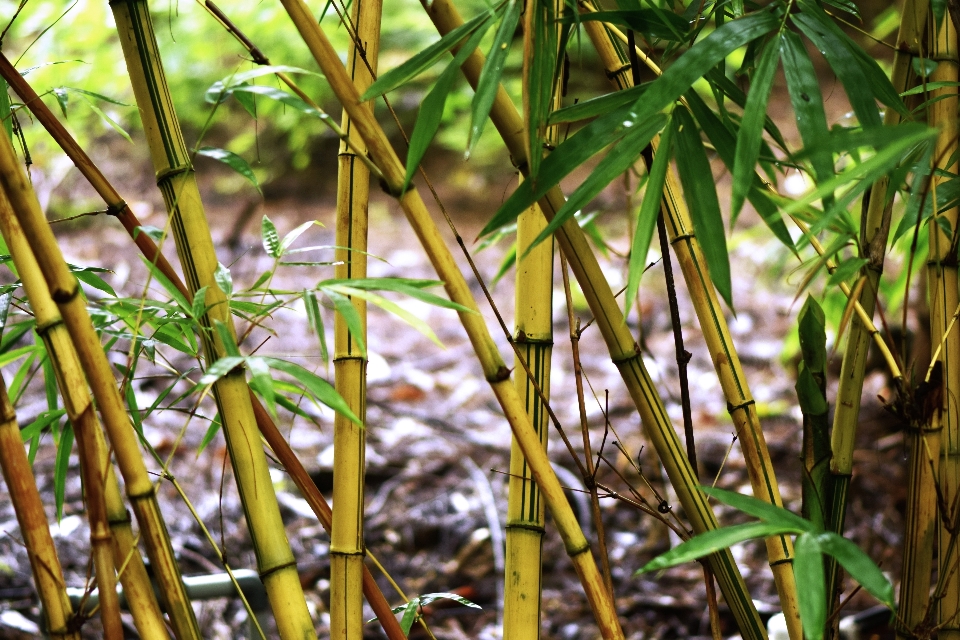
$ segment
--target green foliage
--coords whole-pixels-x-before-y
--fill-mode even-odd
[[[402,612],[400,624],[404,634],[409,633],[415,623],[420,619],[423,607],[442,599],[448,599],[468,607],[480,609],[480,606],[457,594],[453,593],[432,593],[414,597],[405,604],[392,609],[394,614]]]

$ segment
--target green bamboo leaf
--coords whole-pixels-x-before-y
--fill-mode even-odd
[[[821,550],[835,558],[854,579],[868,592],[879,601],[892,609],[896,608],[893,587],[874,562],[856,545],[850,541],[832,532],[824,532],[818,535],[818,540]]]
[[[214,329],[222,344],[227,357],[241,357],[241,355],[235,339],[232,333],[226,324],[219,320],[214,320],[213,325]]]
[[[120,106],[131,106],[131,105],[104,95],[75,87],[61,87],[70,92],[76,93],[86,97],[92,98],[101,101]]]
[[[264,399],[268,410],[272,416],[276,417],[276,395],[269,365],[263,357],[255,357],[246,358],[246,365],[251,374],[251,385]]]
[[[264,215],[261,223],[261,230],[262,242],[264,249],[268,256],[278,259],[281,255],[280,241],[278,232],[274,224],[267,215]]]
[[[861,258],[849,258],[842,261],[828,279],[827,284],[828,288],[845,282],[849,282],[855,275],[859,274],[861,268],[866,265],[869,261]]]
[[[859,10],[855,3],[850,0],[823,0],[824,4],[840,9],[852,15],[862,22],[862,18],[859,12]]]
[[[21,433],[22,441],[25,443],[38,436],[43,432],[59,421],[67,412],[63,409],[42,411],[33,422],[21,429]],[[53,427],[53,429],[59,429],[58,425]]]
[[[58,522],[62,521],[66,479],[69,471],[69,459],[73,449],[74,433],[71,422],[67,420],[60,432],[57,448],[54,477],[54,490],[56,517]]]
[[[229,298],[233,293],[233,286],[232,277],[229,268],[218,262],[218,266],[214,273],[214,280],[223,293]]]
[[[331,408],[362,427],[362,423],[351,410],[346,402],[327,381],[302,367],[293,363],[275,358],[269,357],[264,359],[272,369],[284,372],[302,384],[305,390],[314,396],[318,401]]]
[[[231,93],[231,89],[259,77],[281,73],[304,74],[322,78],[324,76],[320,73],[292,66],[280,65],[264,65],[245,72],[233,74],[212,84],[205,93],[205,102],[212,104],[222,103]]]
[[[12,126],[12,117],[11,104],[8,90],[9,88],[5,80],[0,77],[0,121],[2,121],[7,138],[12,140],[13,133]]]
[[[408,296],[435,306],[451,309],[461,312],[476,313],[471,309],[425,290],[432,287],[442,286],[443,282],[432,280],[417,280],[401,278],[364,278],[362,279],[338,279],[322,281],[321,285],[344,285],[354,288],[371,291],[389,291]]]
[[[101,277],[97,275],[98,270],[91,268],[72,268],[71,270],[80,281],[94,288],[113,296],[117,295],[114,289],[105,281]]]
[[[825,316],[820,305],[813,296],[808,295],[799,315],[798,333],[802,357],[803,361],[812,373],[821,374],[826,370],[826,347]]]
[[[360,98],[363,102],[380,96],[391,91],[407,82],[429,68],[448,52],[469,36],[478,30],[484,33],[493,24],[493,20],[499,12],[489,8],[485,13],[480,14],[447,34],[437,41],[401,65],[382,74],[378,78]]]
[[[833,157],[825,147],[824,143],[829,133],[822,97],[816,72],[801,40],[795,33],[784,31],[780,39],[780,48],[784,72],[792,105],[794,110],[798,129],[805,147],[812,150],[810,157],[814,172],[818,182],[822,182],[834,175]]]
[[[243,365],[246,359],[241,356],[227,356],[219,359],[206,369],[204,374],[198,382],[202,385],[211,385],[237,367]]]
[[[632,167],[653,138],[667,122],[668,118],[662,114],[658,114],[636,126],[631,125],[629,133],[611,149],[605,157],[595,168],[584,182],[575,190],[549,223],[530,245],[527,252],[547,238],[563,225],[567,220],[585,206],[611,182]]]
[[[238,85],[225,90],[227,95],[234,95],[242,93],[262,96],[281,103],[295,110],[307,115],[319,118],[323,118],[327,117],[325,113],[311,106],[295,95],[277,88],[263,85]]]
[[[713,530],[700,534],[659,556],[635,572],[639,574],[668,568],[693,561],[731,546],[751,539],[768,537],[793,532],[792,528],[766,522],[752,522]]]
[[[197,456],[199,456],[214,438],[221,429],[220,417],[218,413],[211,422],[198,448]]]
[[[801,362],[798,371],[798,376],[795,388],[801,410],[806,416],[820,416],[826,414],[828,410],[828,405],[818,383],[805,363]]]
[[[785,531],[796,532],[814,531],[815,529],[812,523],[781,507],[776,506],[753,497],[713,487],[702,486],[701,490],[706,494],[749,515],[759,518],[764,521],[783,527]]]
[[[499,88],[504,67],[517,27],[524,3],[518,0],[508,0],[503,18],[498,28],[488,56],[479,76],[471,110],[471,124],[467,141],[466,156],[469,156],[484,127]]]
[[[484,34],[482,30],[474,32],[440,76],[434,86],[421,103],[414,129],[411,135],[406,162],[406,173],[403,190],[406,191],[440,125],[446,101],[455,80],[460,76],[460,67],[466,59],[477,47]]]
[[[753,182],[754,169],[759,157],[764,122],[770,93],[779,56],[777,48],[772,41],[765,47],[751,81],[751,85],[737,139],[732,184],[731,209],[731,226],[740,212]]]
[[[409,634],[413,624],[418,620],[419,598],[415,598],[399,609],[404,612],[399,623],[404,634]]]
[[[122,126],[109,116],[91,100],[85,97],[84,100],[91,110],[96,114],[115,131],[132,144],[133,142],[128,133],[124,130]]]
[[[641,98],[632,104],[615,110],[596,119],[560,145],[546,158],[536,179],[525,180],[479,234],[485,235],[506,224],[513,222],[519,214],[535,202],[564,177],[607,146],[624,136],[629,129],[624,123],[644,122],[671,104],[696,81],[731,52],[777,27],[778,21],[767,12],[761,11],[727,23],[693,46],[665,71],[661,77],[651,83]]]
[[[740,87],[723,73],[718,65],[704,76],[714,90],[719,89],[721,93],[742,108],[746,107],[747,96]],[[787,152],[788,146],[779,129],[771,117],[767,114],[764,118],[763,127],[780,148]],[[743,64],[747,64],[746,57]],[[755,44],[751,42],[750,47]]]
[[[648,37],[672,41],[682,41],[690,26],[681,16],[670,11],[665,11],[655,8],[626,10],[589,12],[578,15],[577,19],[581,21],[600,21],[636,31],[641,33]],[[568,18],[565,22],[572,22]]]
[[[257,190],[260,195],[263,195],[260,185],[252,169],[245,159],[234,153],[224,149],[207,146],[204,146],[197,151],[197,154],[217,160],[225,164],[249,181]]]
[[[198,321],[205,315],[207,308],[205,302],[206,294],[208,290],[208,286],[204,286],[195,293],[191,308],[191,314],[193,319]]]
[[[689,91],[685,96],[687,103],[703,130],[728,169],[732,172],[734,161],[735,138],[713,111],[708,107],[695,91]],[[792,251],[796,251],[794,243],[788,231],[777,206],[772,200],[769,192],[760,176],[754,173],[753,183],[747,197],[758,213],[777,238]]]
[[[442,599],[448,599],[465,606],[478,609],[482,609],[482,607],[467,599],[455,593],[440,592],[438,593],[430,593],[419,596],[420,606],[422,607]]]
[[[438,337],[424,320],[397,304],[383,297],[371,292],[343,285],[327,285],[326,290],[332,289],[343,295],[358,297],[387,311],[394,314],[440,347],[444,348]]]
[[[939,81],[935,82],[926,82],[905,91],[899,94],[902,97],[932,92],[938,89],[960,86],[960,82],[944,81]]]
[[[324,226],[316,220],[312,220],[303,223],[285,235],[280,244],[280,256],[287,255],[290,247],[305,231],[314,226]]]
[[[547,121],[548,125],[553,125],[589,119],[608,113],[613,110],[628,105],[634,104],[645,91],[649,88],[651,84],[643,84],[587,100],[553,111]]]
[[[322,283],[318,286],[318,290],[323,292],[334,304],[334,308],[344,320],[347,326],[348,331],[357,343],[362,353],[365,353],[365,344],[363,338],[364,333],[362,320],[356,308],[350,300],[348,296],[342,293],[335,288],[327,286],[326,283]]]
[[[706,259],[713,283],[729,307],[733,309],[730,269],[723,222],[712,171],[696,124],[686,108],[678,106],[674,113],[678,123],[676,160],[680,178],[693,223]]]
[[[555,74],[558,68],[558,54],[556,17],[553,2],[537,1],[527,3],[526,12],[533,12],[532,32],[523,34],[528,40],[524,53],[524,72],[525,98],[523,104],[523,111],[528,157],[528,179],[536,180],[542,162],[547,119],[552,108],[553,97],[555,86]]]
[[[315,292],[306,288],[303,293],[305,307],[309,324],[317,334],[320,345],[321,353],[321,357],[325,364],[328,362],[328,350],[326,341],[325,330],[323,323],[317,298]]]
[[[660,214],[666,175],[673,152],[673,143],[675,132],[675,120],[671,119],[662,134],[656,154],[649,172],[644,195],[638,215],[633,240],[631,245],[627,287],[624,304],[624,317],[626,318],[635,301],[642,275],[646,267],[646,260],[657,219]]]
[[[799,611],[806,640],[822,640],[826,618],[826,594],[823,561],[817,534],[803,533],[797,537],[795,545],[794,570],[797,586]]]

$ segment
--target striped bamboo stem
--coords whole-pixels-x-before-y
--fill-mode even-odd
[[[76,434],[91,530],[91,546],[96,563],[101,615],[104,620],[105,633],[121,633],[114,567],[127,565],[121,577],[141,638],[168,638],[164,622],[139,552],[135,547],[128,515],[122,501],[118,483],[109,459],[103,436],[75,350],[30,247],[6,197],[0,192],[0,230],[13,259],[36,320],[37,332],[43,341],[63,398],[65,409]]]
[[[942,270],[944,298],[939,303],[945,306],[936,309],[937,325],[931,335],[937,339],[949,330],[939,357],[942,367],[944,383],[940,464],[938,481],[946,512],[940,513],[938,573],[939,578],[937,603],[940,640],[960,640],[960,575],[956,531],[958,494],[960,490],[960,368],[960,332],[947,328],[951,323],[951,311],[958,305],[957,239],[952,237],[945,248],[940,238],[938,249],[943,259],[938,258]],[[957,33],[953,21],[947,17],[938,29],[937,67],[931,75],[931,81],[947,83],[946,87],[933,91],[930,121],[940,129],[936,151],[939,167],[953,174],[957,174],[957,163],[946,166],[957,150],[958,125],[957,121],[958,97],[954,84],[958,82]],[[957,233],[958,209],[954,208],[939,214],[947,220],[955,237]],[[946,180],[938,175],[937,185]],[[935,310],[931,304],[931,321]]]
[[[367,109],[361,106],[358,93],[337,55],[306,5],[300,0],[283,0],[284,6],[302,36],[371,152],[371,156],[384,175],[386,188],[399,199],[401,205],[452,300],[471,310],[460,313],[460,317],[489,382],[511,426],[556,523],[568,553],[579,576],[603,638],[624,638],[612,602],[586,540],[537,436],[526,415],[507,368],[488,331],[465,279],[415,188],[402,193],[405,171],[382,130]]]
[[[611,355],[636,405],[645,429],[663,463],[683,507],[695,531],[701,532],[717,528],[717,520],[704,494],[699,491],[696,476],[687,459],[686,454],[653,383],[643,364],[639,350],[624,321],[623,315],[584,234],[575,220],[570,220],[559,229],[556,236],[561,249],[568,260],[600,329]],[[707,558],[744,638],[766,638],[765,629],[729,551],[721,551]],[[522,168],[526,166],[521,119],[502,86],[498,91],[490,115],[516,165]],[[462,19],[449,0],[435,0],[424,7],[440,32],[444,34],[462,24]],[[549,220],[563,205],[565,199],[559,188],[555,186],[538,203]],[[470,84],[475,86],[485,57],[477,50],[461,66]]]
[[[104,496],[105,475],[110,465],[97,447],[97,433],[100,427],[84,382],[82,390],[86,397],[85,404],[78,405],[67,392],[63,379],[57,346],[73,348],[62,324],[52,325],[50,321],[60,321],[60,316],[34,257],[5,195],[0,191],[0,230],[12,256],[37,323],[37,331],[44,343],[64,398],[64,405],[76,436],[88,519],[90,523],[90,547],[96,569],[97,589],[100,594],[100,614],[105,638],[123,638],[123,628],[120,622],[120,606],[117,596],[116,572]],[[60,336],[51,334],[58,328]],[[56,344],[51,340],[60,337]]]
[[[106,179],[97,167],[19,74],[14,70],[18,82],[15,86],[18,93],[34,114],[61,147],[75,163],[82,174],[108,204],[123,202],[115,189]],[[329,532],[331,528],[331,510],[302,465],[258,399],[251,393],[258,426],[274,453],[290,474],[301,493],[311,505],[325,529]],[[188,300],[192,300],[192,294],[147,234],[139,234],[134,231],[142,224],[124,204],[124,226],[148,260],[155,263],[160,271]],[[369,571],[364,567],[364,593],[391,640],[396,640],[405,636],[383,595]],[[117,527],[123,518],[126,523],[127,550],[133,547],[133,537],[127,515],[117,492],[116,511],[111,505],[109,481],[107,491],[108,508],[111,513],[111,526],[115,539],[120,538]],[[125,596],[131,604],[137,602],[132,589],[124,582]],[[7,68],[3,63],[4,58],[0,58],[0,75],[6,78]],[[145,638],[155,637],[145,631],[141,630],[141,636]],[[131,565],[121,575],[122,582],[126,573],[132,570]],[[125,551],[121,558],[127,558],[129,554]],[[135,609],[142,610],[143,606],[137,605]]]
[[[842,536],[844,530],[848,491],[853,470],[853,458],[867,358],[871,337],[879,337],[871,322],[864,322],[864,317],[859,313],[851,320],[847,342],[842,361],[831,434],[830,495],[824,502],[829,512],[828,527]],[[869,260],[860,273],[866,280],[857,302],[867,319],[872,319],[876,306],[876,296],[884,262],[892,212],[893,200],[886,197],[889,181],[887,177],[882,177],[870,188],[866,211],[861,222],[860,256]],[[930,0],[906,0],[902,10],[891,79],[896,92],[907,91],[912,76],[911,63],[920,48]],[[834,561],[827,559],[828,587],[833,594],[840,588],[838,569]],[[900,122],[901,116],[895,109],[887,109],[884,116],[884,125],[894,125]]]
[[[25,174],[18,163],[12,145],[6,136],[0,136],[0,182],[38,262],[49,290],[65,323],[93,393],[124,481],[126,493],[135,513],[154,574],[160,586],[161,597],[177,639],[200,638],[199,629],[186,593],[156,498],[156,492],[139,451],[139,445],[111,369],[90,319],[76,277],[70,272]]]
[[[706,343],[716,370],[740,442],[754,494],[757,498],[782,507],[780,491],[752,394],[732,338],[685,202],[681,196],[679,180],[672,165],[667,173],[662,200],[662,209],[670,241],[682,271]],[[796,585],[792,568],[793,546],[790,536],[775,536],[766,539],[767,552],[790,636],[793,640],[801,640],[803,635],[800,621]],[[619,90],[634,86],[628,59],[624,59],[602,23],[587,20],[584,26],[606,69],[607,75]],[[655,153],[659,142],[658,136],[651,142]]]
[[[338,507],[333,514],[330,551],[331,559],[331,584],[330,588],[331,638],[358,638],[362,636],[363,618],[361,588],[365,550],[363,535],[365,446],[365,428],[337,413],[334,423],[333,503]],[[344,110],[341,127],[353,144],[341,143],[339,154],[336,229],[335,278],[366,278],[367,268],[368,208],[371,173],[359,159],[367,154],[362,139],[352,126],[349,114]],[[362,335],[352,336],[342,315],[336,314],[334,364],[336,389],[361,421],[366,422],[366,374],[367,356],[359,342],[366,344],[366,302],[354,297],[351,301],[361,319]],[[351,78],[361,92],[373,83],[379,50],[382,0],[355,0],[351,9],[351,20],[356,36],[350,47],[347,66]],[[372,102],[362,106],[373,113]]]
[[[554,247],[552,238],[530,250],[531,245],[548,223],[536,204],[517,218],[515,297],[515,343],[532,376],[516,375],[514,382],[529,419],[546,452],[549,431],[547,411],[537,389],[541,390],[546,400],[550,394],[550,372],[553,344],[552,318]],[[506,549],[503,610],[503,632],[505,640],[517,640],[540,637],[542,558],[545,510],[540,495],[517,440],[513,437],[511,445],[506,532]],[[542,37],[532,25],[534,5],[530,3],[524,13],[524,52],[533,52],[535,37]],[[552,147],[558,143],[559,133],[556,126],[546,130],[545,142]],[[554,87],[553,107],[561,105],[560,85]],[[524,54],[524,75],[528,74],[532,55]],[[558,16],[562,14],[563,4],[554,2],[554,10]],[[529,122],[525,122],[525,138],[530,139]],[[523,82],[524,91],[530,91],[529,82]],[[517,360],[515,368],[522,371],[523,365]]]
[[[218,263],[191,162],[173,106],[163,71],[148,5],[144,0],[118,0],[111,5],[161,191],[171,217],[178,254],[191,292],[206,286],[209,310],[201,320],[201,334],[208,366],[226,352],[219,334],[213,330],[215,322],[221,322],[235,336],[227,298],[214,279]],[[306,605],[294,558],[287,539],[259,435],[244,371],[238,368],[218,380],[214,386],[214,394],[260,572],[282,638],[315,637],[315,630]]]
[[[16,514],[24,544],[28,554],[35,584],[44,612],[48,632],[52,637],[80,640],[80,629],[70,629],[73,616],[59,559],[56,552],[46,516],[30,463],[26,454],[15,412],[8,397],[5,383],[0,377],[0,467]]]
[[[923,403],[909,426],[910,457],[903,564],[901,583],[898,638],[917,638],[917,629],[931,625],[936,610],[953,629],[956,638],[956,603],[955,576],[944,576],[952,602],[941,601],[935,608],[929,596],[933,560],[931,552],[938,534],[942,534],[939,556],[948,561],[952,554],[951,533],[938,526],[937,485],[942,441],[945,433],[948,441],[957,428],[957,398],[949,399],[949,393],[956,393],[960,364],[955,359],[960,342],[956,332],[951,332],[938,356],[940,374],[932,377],[929,370],[925,380],[930,388],[925,398],[917,394],[916,403]],[[955,231],[958,217],[958,208],[937,212],[936,187],[945,180],[934,174],[929,197],[934,207],[934,218],[929,225],[929,253],[927,263],[931,337],[938,340],[944,335],[958,301],[957,249],[938,222],[941,218]],[[934,102],[928,107],[928,121],[939,129],[935,147],[934,161],[937,169],[956,172],[956,164],[948,165],[957,147],[957,92],[955,86],[932,91],[930,97]],[[927,23],[930,30],[931,56],[939,63],[929,79],[933,82],[957,83],[956,33],[949,15],[938,26],[932,21],[932,10]],[[957,487],[943,484],[947,476],[955,477],[955,467],[938,478],[944,495],[956,496]]]

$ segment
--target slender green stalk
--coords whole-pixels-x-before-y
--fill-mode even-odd
[[[215,280],[218,263],[192,166],[167,87],[147,3],[141,0],[111,2],[123,50],[160,187],[170,214],[177,248],[190,290],[194,292],[205,286],[208,311],[201,320],[201,331],[207,363],[211,364],[227,352],[214,323],[221,323],[235,341],[235,334],[227,297]],[[315,637],[314,627],[306,606],[293,555],[287,539],[258,431],[244,371],[238,368],[218,380],[214,386],[214,393],[261,576],[282,638]]]
[[[639,349],[625,324],[622,313],[586,238],[575,220],[570,220],[555,234],[561,249],[567,258],[607,345],[613,361],[618,368],[640,414],[643,425],[663,464],[695,531],[703,532],[717,527],[717,521],[705,496],[698,488],[698,482],[679,439],[653,383],[643,364]],[[745,638],[765,638],[765,630],[729,551],[720,551],[707,559]],[[506,93],[501,86],[491,111],[491,119],[502,137],[516,165],[522,168],[526,166],[524,143],[518,132],[522,132],[522,121]],[[425,9],[441,33],[446,33],[460,25],[463,21],[449,0],[433,0]],[[549,220],[564,205],[564,197],[559,188],[552,188],[540,201],[541,209]],[[469,82],[475,86],[483,65],[483,55],[477,50],[464,61],[462,68]]]
[[[22,538],[28,554],[35,584],[46,618],[48,633],[54,637],[80,640],[79,630],[70,631],[72,612],[59,559],[57,555],[31,466],[25,451],[14,409],[10,402],[4,381],[0,377],[0,466],[20,527]]]
[[[359,638],[363,632],[362,582],[365,547],[363,538],[365,445],[365,428],[337,413],[334,424],[334,476],[333,501],[337,508],[333,514],[330,552],[331,556],[331,638]],[[358,158],[367,155],[362,139],[352,127],[349,115],[345,110],[341,126],[353,144],[341,143],[339,159],[336,226],[336,258],[335,277],[340,278],[365,278],[367,273],[368,204],[371,174]],[[355,297],[351,301],[361,319],[362,335],[352,337],[344,317],[337,313],[335,321],[335,347],[334,360],[336,389],[361,421],[366,422],[366,355],[360,343],[366,344],[366,302]],[[357,37],[350,46],[348,68],[352,80],[361,92],[373,83],[379,49],[382,0],[353,0],[351,21]],[[372,112],[372,103],[363,106]]]
[[[829,512],[828,527],[836,533],[843,534],[850,480],[852,476],[853,458],[866,364],[872,333],[859,314],[852,319],[842,362],[831,434],[831,495],[824,501]],[[883,268],[892,212],[893,198],[887,199],[889,180],[883,176],[870,188],[867,207],[861,222],[860,255],[868,260],[860,274],[866,278],[858,302],[868,319],[873,317],[876,305],[876,295]],[[902,11],[891,81],[897,92],[906,91],[912,75],[911,62],[920,49],[929,4],[928,0],[906,0]],[[839,576],[835,563],[828,559],[830,592],[835,593],[839,588]],[[884,125],[894,125],[900,122],[901,117],[895,109],[887,109],[884,118]]]
[[[604,638],[624,638],[612,601],[605,587],[587,542],[536,434],[526,415],[509,373],[488,331],[466,282],[416,189],[402,190],[406,172],[382,131],[367,109],[361,106],[358,93],[334,50],[306,5],[300,0],[283,0],[283,4],[368,147],[372,157],[384,175],[386,188],[399,199],[401,205],[452,300],[470,310],[460,313],[460,318],[492,388],[518,441],[553,517],[582,584]]]
[[[161,598],[177,637],[183,639],[200,637],[199,629],[186,593],[156,498],[156,491],[139,451],[139,445],[111,369],[90,319],[76,277],[70,272],[8,138],[0,135],[0,182],[29,243],[51,294],[65,323],[93,393],[124,481],[125,490],[135,513],[154,573],[160,585]]]

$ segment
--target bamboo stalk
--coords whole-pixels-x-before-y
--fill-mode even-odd
[[[553,517],[585,591],[603,638],[624,638],[611,598],[607,592],[587,542],[526,414],[506,367],[488,331],[462,273],[457,266],[415,188],[402,192],[405,174],[403,167],[379,126],[366,109],[361,107],[357,90],[347,75],[337,55],[306,5],[300,0],[283,0],[283,4],[369,149],[372,157],[385,176],[385,187],[399,199],[401,205],[452,300],[468,308],[470,312],[460,312],[460,317],[489,382],[511,426]]]
[[[866,363],[871,337],[877,335],[870,322],[864,322],[864,316],[869,320],[873,317],[876,306],[876,295],[883,268],[893,206],[892,197],[887,202],[889,179],[884,175],[873,185],[869,192],[866,211],[861,222],[860,255],[869,261],[860,272],[866,279],[857,303],[865,316],[858,314],[851,320],[847,342],[842,361],[831,434],[830,495],[824,502],[829,512],[828,527],[841,536],[844,530],[847,499],[853,467],[853,458]],[[919,50],[929,5],[929,0],[906,0],[902,11],[891,81],[897,93],[908,89],[913,57]],[[832,559],[827,559],[829,593],[835,593],[840,589],[838,567]],[[884,116],[884,125],[894,125],[900,122],[901,116],[895,109],[887,109]]]
[[[945,247],[940,243],[943,289],[942,308],[931,307],[931,321],[936,310],[937,324],[930,336],[937,337],[948,333],[938,361],[942,363],[944,382],[940,467],[938,481],[944,511],[940,513],[938,573],[939,577],[938,592],[943,594],[937,599],[939,634],[940,640],[957,640],[960,636],[960,572],[957,561],[957,502],[960,491],[960,369],[960,332],[948,329],[952,323],[951,310],[958,306],[957,235],[958,209],[955,207],[939,215],[947,220],[954,235]],[[957,174],[958,164],[946,165],[957,149],[958,124],[957,120],[958,98],[956,86],[948,86],[931,92],[930,100],[939,100],[931,106],[931,123],[941,128],[936,151],[939,167],[953,174]],[[938,64],[930,78],[932,82],[956,83],[958,79],[957,32],[953,22],[948,16],[939,27],[938,49],[935,53]],[[942,184],[946,179],[937,175],[936,184]],[[931,221],[931,228],[940,226]]]
[[[14,410],[8,397],[5,382],[0,377],[0,466],[16,514],[24,544],[28,554],[35,584],[46,619],[46,623],[50,636],[80,640],[79,629],[71,629],[73,613],[67,594],[61,566],[56,551],[30,463],[27,457]]]
[[[951,533],[938,526],[937,487],[942,440],[945,432],[948,442],[957,429],[956,398],[948,399],[950,392],[956,392],[960,379],[959,363],[954,360],[960,345],[956,332],[951,332],[938,356],[939,374],[932,376],[929,370],[924,381],[930,387],[924,395],[918,390],[914,399],[919,406],[910,425],[910,463],[899,614],[901,625],[897,636],[904,638],[916,637],[917,630],[932,623],[934,608],[953,629],[956,638],[957,597],[955,576],[944,577],[950,602],[941,601],[935,608],[929,596],[933,560],[931,552],[938,534],[942,532],[940,557],[949,562]],[[931,330],[930,337],[944,336],[958,302],[957,249],[938,221],[942,217],[956,231],[958,208],[937,212],[936,187],[945,180],[934,174],[929,196],[934,208],[934,218],[929,225],[930,240],[927,267]],[[929,123],[939,129],[935,147],[934,161],[938,169],[955,172],[957,165],[947,165],[957,146],[957,93],[954,87],[931,91],[930,99],[943,98],[931,104],[928,110]],[[933,58],[939,61],[930,79],[934,82],[957,82],[956,35],[951,19],[947,15],[939,26],[928,19]],[[957,487],[944,485],[943,480],[956,474],[952,467],[939,479],[943,495],[956,496]]]
[[[653,383],[643,364],[638,347],[625,324],[621,310],[585,237],[575,220],[569,220],[555,235],[579,283],[615,363],[639,411],[644,428],[657,451],[695,531],[702,532],[717,527],[717,521],[704,495],[699,490],[696,478],[679,439]],[[765,630],[729,551],[720,551],[707,559],[745,638],[764,638]],[[503,138],[515,164],[523,170],[526,166],[520,116],[501,86],[491,111],[491,119]],[[425,9],[441,33],[447,33],[464,22],[448,0],[433,0]],[[563,206],[564,198],[559,188],[555,186],[540,202],[541,209],[549,219]],[[462,68],[469,82],[475,86],[483,63],[483,55],[477,50],[464,61]]]
[[[358,638],[362,636],[363,616],[362,580],[365,549],[363,533],[365,449],[365,428],[337,413],[334,422],[333,502],[337,507],[333,514],[330,551],[331,559],[331,585],[330,590],[331,638]],[[349,114],[344,110],[341,126],[353,144],[341,143],[339,157],[336,226],[335,278],[365,278],[367,273],[368,206],[371,174],[358,158],[367,155],[362,140],[352,126]],[[362,335],[352,337],[342,314],[335,315],[335,388],[362,422],[366,423],[366,376],[367,356],[357,339],[366,345],[367,307],[365,301],[355,297],[350,300],[361,319]],[[362,92],[373,83],[379,50],[382,0],[354,0],[351,12],[351,21],[357,35],[349,50],[348,67],[351,79]],[[372,113],[372,102],[363,106]]]
[[[535,204],[517,218],[515,294],[515,342],[533,377],[518,375],[513,382],[545,452],[548,438],[548,418],[544,402],[550,396],[550,372],[553,344],[552,307],[553,293],[554,242],[552,238],[529,250],[548,222]],[[503,614],[503,636],[505,640],[519,640],[540,637],[542,556],[545,510],[540,494],[516,438],[512,438],[511,443],[506,530],[506,547]],[[524,78],[528,76],[534,37],[543,37],[532,28],[535,6],[529,3],[524,13]],[[557,144],[560,135],[557,127],[549,127],[545,133],[545,143],[551,148]],[[553,107],[561,105],[561,84],[554,87]],[[562,13],[563,4],[554,2],[554,10],[558,16]],[[530,140],[530,123],[525,121],[525,139]],[[526,103],[529,82],[523,82]],[[516,358],[515,368],[522,370],[523,364]],[[536,392],[539,387],[545,399]]]
[[[135,513],[154,573],[160,586],[161,598],[177,637],[183,639],[201,637],[186,593],[156,498],[156,492],[139,451],[139,445],[99,339],[93,327],[75,276],[69,270],[27,179],[6,136],[0,136],[0,182],[37,260],[51,294],[65,323],[91,387],[124,480],[125,490]]]
[[[74,162],[82,174],[108,203],[122,201],[114,188],[22,77],[10,66],[19,82],[15,85],[17,92],[55,140]],[[301,493],[311,506],[328,533],[331,528],[332,511],[294,453],[256,397],[251,392],[251,398],[259,427],[266,441],[291,476]],[[147,259],[153,261],[161,272],[190,301],[193,297],[180,277],[162,256],[148,235],[134,233],[141,223],[127,206],[121,220],[129,234],[137,240],[137,244]],[[363,583],[364,593],[390,640],[397,640],[405,636],[390,607],[369,571],[364,566]],[[123,538],[127,540],[126,549],[133,548],[133,534],[117,487],[116,502],[111,502],[110,482],[107,484],[107,500],[111,515],[111,527],[115,539]],[[125,596],[131,604],[137,601],[132,589],[124,582]],[[138,627],[142,637],[166,637],[161,618],[160,627],[164,636],[153,636]],[[0,76],[6,78],[7,66],[3,65],[4,58],[0,58]],[[126,573],[132,571],[134,565],[128,565],[121,577],[122,582]],[[118,526],[125,523],[126,534],[118,533]],[[135,609],[142,610],[143,605],[135,605]],[[125,551],[121,557],[125,559],[129,554]],[[148,592],[152,598],[152,586]]]
[[[161,191],[171,217],[178,252],[191,292],[207,286],[206,301],[209,307],[200,324],[206,359],[209,366],[226,352],[213,323],[221,322],[235,341],[235,333],[227,298],[214,279],[218,263],[192,166],[167,87],[147,4],[144,0],[115,1],[111,5]],[[218,380],[214,386],[214,394],[260,572],[282,638],[315,637],[315,630],[306,606],[293,555],[288,542],[258,432],[244,371],[238,368]]]
[[[96,563],[101,616],[104,620],[105,636],[122,637],[116,588],[115,566],[127,566],[121,577],[141,638],[168,638],[164,622],[139,552],[134,545],[129,521],[103,439],[103,435],[74,348],[28,243],[5,195],[0,191],[0,231],[11,254],[36,320],[37,331],[44,343],[60,389],[67,415],[76,433],[91,530],[91,546]]]
[[[740,442],[755,497],[782,507],[779,487],[751,392],[708,269],[707,264],[685,203],[680,194],[680,184],[672,165],[667,173],[663,196],[662,208],[669,237],[682,271],[702,332],[713,362]],[[773,573],[790,638],[800,640],[802,636],[795,579],[792,571],[793,547],[790,536],[776,536],[765,539],[770,567]],[[588,21],[584,23],[588,35],[599,53],[608,75],[617,88],[624,89],[633,86],[633,79],[626,66],[629,61],[623,59],[601,23]],[[658,135],[651,143],[655,154],[659,143]]]

